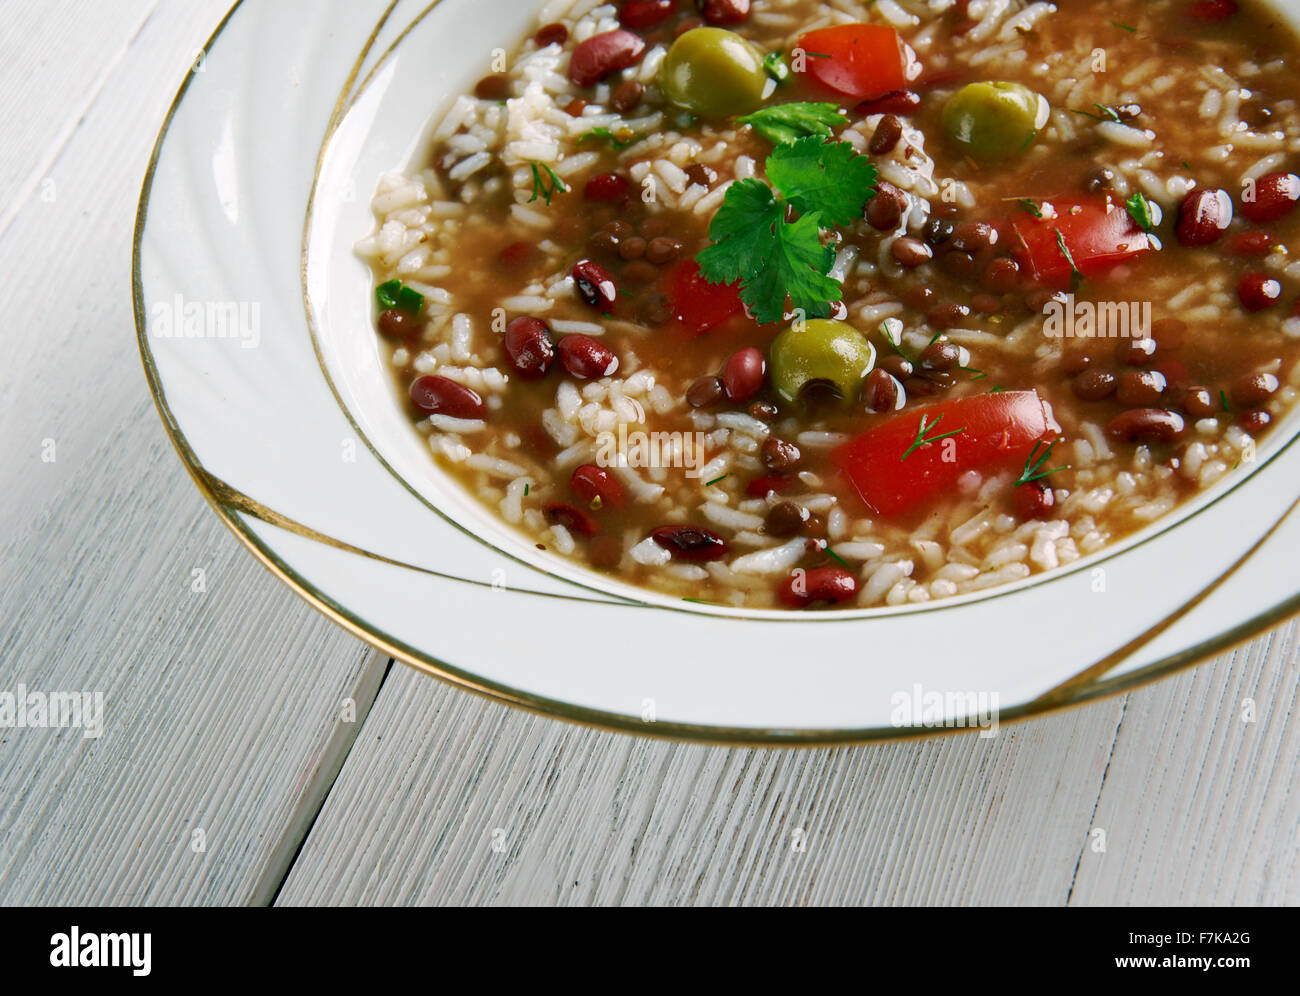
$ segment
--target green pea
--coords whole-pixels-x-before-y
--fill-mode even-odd
[[[781,397],[790,402],[795,401],[806,386],[814,381],[831,384],[842,400],[851,400],[857,397],[862,384],[875,365],[876,350],[858,330],[840,321],[816,319],[795,324],[778,335],[770,347],[771,382]]]
[[[704,118],[719,118],[750,113],[761,105],[768,82],[763,53],[740,35],[722,28],[702,27],[685,32],[674,41],[659,71],[659,85],[665,96],[673,103]]]
[[[1005,159],[1018,153],[1029,145],[1050,117],[1050,106],[1045,98],[1021,84],[1012,82],[980,82],[967,85],[950,98],[943,112],[943,125],[954,144],[980,161]]]

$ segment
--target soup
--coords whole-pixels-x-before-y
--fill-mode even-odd
[[[1000,586],[1071,563],[1150,525],[1255,458],[1257,443],[1295,403],[1300,332],[1295,261],[1300,140],[1296,40],[1263,5],[1225,0],[1111,0],[1107,2],[715,0],[550,1],[541,7],[534,35],[501,50],[480,81],[438,114],[420,161],[378,181],[375,231],[357,246],[376,274],[376,325],[413,424],[464,487],[537,546],[619,579],[685,599],[755,608],[822,609],[920,603]]]

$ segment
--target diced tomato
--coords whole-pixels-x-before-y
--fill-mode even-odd
[[[804,34],[799,40],[798,47],[806,56],[806,74],[822,86],[843,98],[856,102],[906,88],[904,53],[896,29],[881,25],[856,23],[818,29]]]
[[[712,284],[704,278],[697,263],[692,260],[686,260],[670,271],[668,291],[676,322],[692,336],[702,335],[743,311],[743,304],[739,296],[739,284],[727,285]]]
[[[834,451],[831,457],[869,508],[879,515],[888,516],[924,508],[955,489],[959,477],[970,470],[989,475],[1022,468],[1036,444],[1057,437],[1059,429],[1037,391],[986,393],[903,413],[864,433]],[[920,436],[932,440],[951,432],[956,434],[948,438],[915,446]]]
[[[1124,204],[1106,196],[1050,198],[1042,203],[1043,219],[1027,215],[1014,219],[1013,252],[1034,278],[1049,287],[1063,289],[1070,286],[1073,274],[1070,260],[1060,246],[1062,239],[1079,272],[1086,277],[1092,277],[1119,263],[1136,257],[1155,248],[1156,244],[1150,235],[1141,229],[1129,214]],[[1049,204],[1054,210],[1054,216],[1046,209]]]

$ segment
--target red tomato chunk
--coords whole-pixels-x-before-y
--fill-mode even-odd
[[[833,459],[869,508],[879,515],[888,516],[926,507],[954,489],[958,478],[970,470],[989,475],[1022,467],[1036,444],[1053,439],[1060,433],[1050,411],[1036,391],[987,393],[900,414],[850,441],[833,453]],[[914,447],[920,436],[930,439],[955,431],[955,436]]]

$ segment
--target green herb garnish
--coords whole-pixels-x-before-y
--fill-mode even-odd
[[[838,104],[827,102],[794,102],[767,107],[736,119],[738,123],[750,125],[755,131],[776,145],[792,143],[800,138],[813,135],[830,136],[835,128],[843,126],[847,121]]]
[[[1144,231],[1151,232],[1155,227],[1151,204],[1141,192],[1137,192],[1126,201],[1126,207],[1129,214],[1133,219]]]
[[[568,187],[561,178],[556,175],[549,165],[530,162],[533,180],[533,191],[528,203],[532,203],[542,197],[549,208],[554,194],[568,192]],[[546,175],[545,179],[542,175],[543,170]]]
[[[850,569],[849,564],[829,546],[825,547],[825,552],[842,566],[846,569]]]
[[[379,285],[376,289],[376,296],[379,306],[383,310],[395,309],[417,315],[422,309],[424,302],[424,296],[413,289],[404,285],[401,280],[395,279]]]
[[[1223,411],[1226,413],[1230,413],[1230,408],[1227,396],[1225,390],[1220,390],[1219,394]]]
[[[1111,24],[1118,28],[1131,33],[1136,33],[1137,29],[1136,28],[1116,21],[1112,21]]]
[[[721,482],[729,477],[728,473],[723,475],[708,482],[707,481],[705,487],[710,487]]]
[[[1035,445],[1025,464],[1024,470],[1014,485],[1021,486],[1042,479],[1069,468],[1068,466],[1056,468],[1044,471],[1040,468],[1051,458],[1056,442],[1049,443],[1039,457],[1039,448],[1043,445],[1039,440]]]
[[[1072,110],[1072,113],[1078,114],[1100,122],[1107,120],[1122,124],[1123,120],[1116,110],[1110,107],[1096,103],[1092,104],[1100,112],[1095,114],[1089,111],[1077,110]]]
[[[790,79],[791,72],[782,54],[778,52],[771,52],[764,57],[763,66],[768,76],[780,84],[784,83]]]
[[[1030,198],[1019,198],[1015,199],[1018,206],[1029,213],[1036,218],[1041,219],[1044,217],[1040,203]]]
[[[960,367],[958,368],[964,372],[975,374],[969,379],[973,382],[987,378],[988,374],[975,368],[967,367]]]
[[[524,497],[528,497],[530,492],[530,484],[526,483],[523,493]]]
[[[740,297],[760,325],[778,321],[784,316],[787,297],[793,307],[816,319],[830,317],[831,303],[842,300],[843,286],[829,276],[836,255],[833,247],[821,243],[822,227],[846,226],[861,218],[864,205],[875,193],[876,168],[848,144],[813,135],[777,147],[767,159],[766,168],[769,184],[752,177],[732,183],[709,228],[712,244],[696,256],[705,280],[714,284],[741,284]],[[795,221],[786,220],[789,207],[800,215]]]
[[[596,127],[584,133],[576,140],[576,145],[588,141],[607,141],[612,148],[617,151],[629,147],[641,138],[640,136],[625,130],[617,134],[607,127]],[[628,136],[620,139],[620,134]]]
[[[1072,280],[1077,287],[1077,283],[1083,279],[1083,274],[1078,268],[1072,255],[1065,242],[1063,234],[1059,228],[1054,228],[1058,245],[1062,254],[1071,267],[1072,273]]]
[[[904,461],[914,452],[924,446],[959,434],[966,431],[965,427],[940,435],[929,438],[925,437],[927,432],[937,427],[945,415],[941,414],[936,417],[932,423],[927,424],[928,416],[922,415],[915,442],[904,452],[899,462]]]

